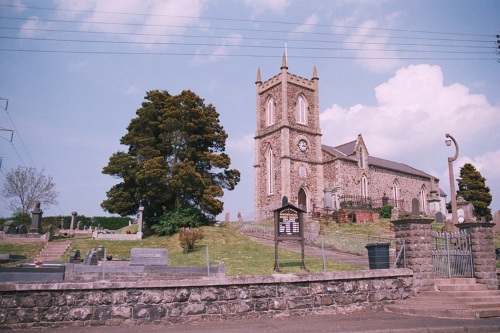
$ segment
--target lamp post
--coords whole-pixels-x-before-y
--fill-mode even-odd
[[[450,190],[452,209],[452,227],[447,223],[446,229],[449,231],[452,231],[454,227],[458,222],[457,209],[456,195],[454,179],[453,170],[453,162],[457,159],[459,152],[458,145],[455,140],[450,134],[446,134],[446,138],[445,142],[447,146],[451,146],[452,140],[456,149],[455,155],[452,157],[448,157],[448,162],[450,182]]]

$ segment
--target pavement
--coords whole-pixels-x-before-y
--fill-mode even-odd
[[[200,333],[226,333],[233,332],[244,333],[257,332],[276,333],[281,332],[292,333],[305,332],[312,333],[316,332],[377,333],[397,332],[410,333],[443,333],[500,332],[500,318],[467,319],[448,319],[408,316],[385,312],[378,312],[365,310],[348,314],[326,315],[309,315],[302,317],[261,318],[220,321],[204,321],[180,324],[149,324],[140,326],[114,327],[107,326],[77,327],[68,327],[57,329],[43,329],[19,330],[15,332],[51,332],[58,333],[62,332],[81,333],[134,333],[138,332],[145,333],[174,332],[185,333],[189,332]]]

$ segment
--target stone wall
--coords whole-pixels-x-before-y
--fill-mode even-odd
[[[290,274],[247,277],[229,277],[213,279],[175,280],[148,281],[144,280],[124,282],[106,281],[83,283],[4,283],[0,285],[0,330],[10,329],[78,327],[94,325],[123,326],[149,323],[166,324],[196,321],[267,317],[278,317],[313,314],[344,313],[367,309],[382,310],[384,306],[395,300],[404,299],[413,294],[412,270],[398,269],[296,275]]]

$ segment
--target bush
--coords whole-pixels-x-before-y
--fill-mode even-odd
[[[200,211],[196,209],[192,208],[179,208],[172,211],[167,212],[162,216],[160,218],[158,222],[151,227],[157,234],[161,236],[166,235],[172,235],[176,233],[181,228],[196,228],[202,225],[209,225],[212,221]]]
[[[184,228],[184,227],[179,229],[179,238],[180,244],[184,251],[188,252],[194,248],[196,242],[204,237],[203,230],[200,228]]]
[[[391,205],[387,205],[383,207],[380,212],[380,216],[383,218],[389,218],[391,217],[392,209],[393,207]]]

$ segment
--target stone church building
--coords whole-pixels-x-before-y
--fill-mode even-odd
[[[289,202],[308,212],[365,211],[388,204],[410,212],[413,197],[420,200],[420,211],[427,214],[440,211],[439,184],[429,174],[404,164],[371,156],[361,133],[351,141],[337,146],[330,146],[323,143],[319,117],[319,107],[318,74],[314,65],[312,79],[303,78],[288,72],[287,60],[284,54],[280,72],[266,81],[262,82],[259,68],[256,83],[256,120],[254,182],[254,210],[256,222],[272,218],[272,211],[282,206],[282,197],[287,196]]]

